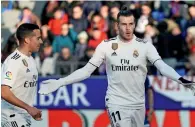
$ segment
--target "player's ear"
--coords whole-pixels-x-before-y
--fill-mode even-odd
[[[25,37],[24,39],[24,43],[25,43],[29,44],[30,42],[30,38],[29,37]]]

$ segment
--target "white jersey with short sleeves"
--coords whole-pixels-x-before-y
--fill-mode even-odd
[[[110,39],[102,42],[97,47],[93,57],[90,59],[89,63],[93,64],[95,66],[99,67],[104,60],[106,64],[106,69],[108,81],[108,86],[105,99],[107,104],[126,106],[134,108],[140,108],[144,106],[145,104],[145,88],[144,84],[147,73],[147,60],[149,60],[152,64],[161,58],[152,43],[146,40],[138,38],[134,35],[132,40],[130,41],[132,42],[125,43],[120,40],[119,36]]]
[[[37,69],[36,64],[32,56],[30,57],[27,56],[23,54],[16,49],[13,53],[9,55],[5,61],[2,66],[1,79],[1,85],[5,85],[9,86],[14,95],[21,100],[31,106],[33,105],[34,100],[36,96],[36,92],[38,76],[38,72]],[[13,105],[9,103],[4,100],[2,100],[2,113],[11,113],[9,112],[18,113],[27,113],[25,110]]]

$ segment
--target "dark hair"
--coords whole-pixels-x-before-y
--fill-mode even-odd
[[[30,8],[26,7],[25,6],[22,10],[22,11],[26,10],[30,10]]]
[[[125,17],[129,16],[133,16],[133,14],[127,6],[123,6],[117,16],[117,22],[119,22],[120,15],[121,16],[127,16]]]
[[[18,40],[20,43],[24,41],[24,38],[28,36],[32,36],[33,30],[38,29],[39,29],[38,25],[29,23],[25,23],[21,25],[20,25],[17,30],[16,32],[16,36]]]

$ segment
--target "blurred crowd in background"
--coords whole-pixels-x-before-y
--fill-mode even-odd
[[[17,46],[17,40],[15,37],[15,32],[18,26],[23,23],[32,23],[36,24],[41,28],[43,44],[39,53],[32,54],[36,61],[41,76],[58,75],[65,75],[69,74],[75,70],[84,66],[92,56],[98,44],[103,40],[117,36],[117,27],[116,23],[117,15],[123,5],[128,6],[132,11],[136,19],[135,35],[141,38],[145,38],[152,42],[155,47],[164,61],[182,75],[195,75],[195,1],[151,1],[149,2],[139,1],[76,1],[71,0],[61,1],[53,0],[51,1],[45,1],[42,5],[40,1],[35,2],[31,1],[27,2],[11,1],[2,1],[1,6],[1,29],[3,34],[1,37],[1,62],[3,62],[9,54],[13,52]],[[105,75],[105,65],[103,64],[92,74],[97,75]],[[156,75],[160,74],[155,68],[150,65],[148,66],[149,74]],[[38,10],[40,15],[34,14]],[[5,35],[9,36],[6,39]]]

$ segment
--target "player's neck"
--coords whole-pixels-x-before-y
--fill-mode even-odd
[[[19,51],[26,56],[30,57],[32,55],[32,51],[31,53],[29,49],[25,47],[20,46],[17,48],[18,50]]]
[[[127,40],[123,38],[119,35],[119,38],[122,42],[127,43],[131,42],[133,38],[133,34],[131,38],[132,39]]]

